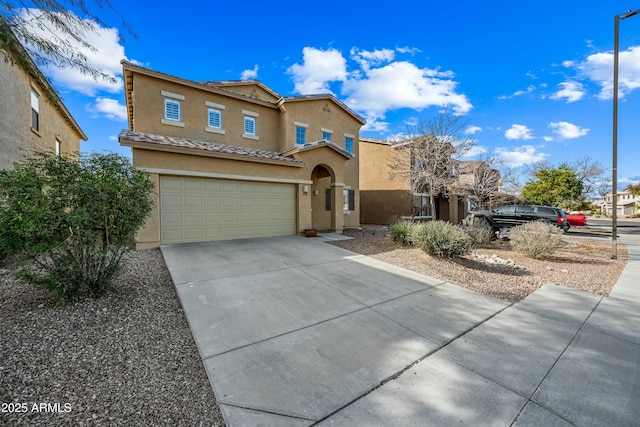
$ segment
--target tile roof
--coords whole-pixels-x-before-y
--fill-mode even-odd
[[[295,163],[304,164],[304,161],[298,160],[288,156],[283,155],[277,152],[262,150],[258,150],[244,147],[227,145],[181,138],[138,132],[127,130],[123,130],[118,137],[120,141],[126,140],[126,141],[147,143],[198,150],[210,151],[220,153],[245,156],[253,158],[262,159],[274,160]]]
[[[330,141],[326,140],[319,140],[321,141],[312,142],[299,146],[293,148],[284,152],[283,155],[291,155],[296,153],[305,151],[325,146],[331,148],[344,156],[348,158],[352,158],[355,156],[346,150],[338,145]]]

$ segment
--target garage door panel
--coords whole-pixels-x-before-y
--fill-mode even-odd
[[[295,185],[289,184],[267,183],[200,178],[161,177],[160,183],[161,217],[161,243],[173,243],[257,237],[263,237],[295,234],[296,212]]]

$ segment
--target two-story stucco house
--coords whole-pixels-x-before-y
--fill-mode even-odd
[[[365,121],[332,95],[284,97],[258,81],[196,82],[148,69],[122,61],[129,129],[121,132],[119,139],[121,145],[131,147],[134,165],[149,172],[157,190],[155,208],[146,225],[137,236],[137,248],[151,248],[161,244],[289,235],[298,234],[309,228],[333,230],[340,233],[346,227],[358,226],[360,217],[358,132]]]
[[[14,36],[8,32],[2,32],[8,36],[7,45],[0,45],[0,97],[3,101],[0,105],[0,169],[12,169],[14,163],[21,161],[35,151],[51,151],[60,154],[80,151],[80,140],[87,140],[86,136],[66,107],[55,90]]]
[[[361,223],[366,224],[387,224],[391,221],[400,217],[411,217],[417,219],[438,219],[455,223],[461,222],[469,210],[465,199],[454,194],[439,194],[436,199],[436,210],[435,215],[430,210],[429,193],[411,193],[411,186],[408,180],[392,176],[393,159],[396,154],[392,142],[371,138],[360,138],[359,142],[360,164],[360,197],[362,205],[361,212]],[[407,168],[412,167],[407,163]]]

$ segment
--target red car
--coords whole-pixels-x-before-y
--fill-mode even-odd
[[[568,221],[571,226],[586,226],[586,215],[580,212],[575,212],[573,213],[568,213],[567,212],[566,217]]]

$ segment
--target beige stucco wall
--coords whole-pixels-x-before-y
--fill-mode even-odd
[[[271,151],[279,151],[279,112],[275,107],[252,103],[200,89],[137,73],[133,81],[134,131],[170,136]],[[185,97],[181,102],[181,117],[184,127],[161,123],[164,116],[164,97],[161,90]],[[208,121],[208,107],[205,102],[223,105],[222,114],[222,128],[224,134],[205,131]],[[256,119],[256,139],[243,137],[244,123],[243,109],[259,115]]]
[[[359,144],[360,160],[360,190],[409,190],[408,181],[398,178],[393,179],[391,175],[392,171],[391,165],[396,153],[389,145],[384,144],[367,142],[361,140]]]
[[[38,151],[55,151],[55,143],[56,139],[60,140],[62,153],[76,152],[80,150],[80,137],[63,117],[60,111],[47,101],[45,93],[37,80],[33,78],[16,65],[4,61],[4,57],[0,53],[0,99],[10,101],[0,103],[0,169],[11,169],[14,162],[23,160],[25,155]],[[40,96],[39,109],[39,119],[40,127],[38,131],[31,129],[31,90],[32,86]]]

